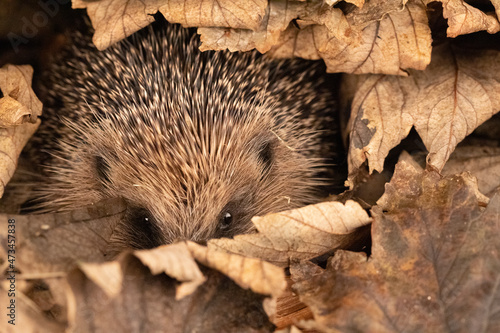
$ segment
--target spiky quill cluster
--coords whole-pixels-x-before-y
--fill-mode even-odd
[[[215,237],[230,236],[251,231],[251,216],[294,208],[317,201],[317,187],[325,183],[316,177],[324,162],[320,154],[327,144],[322,141],[323,130],[330,125],[329,115],[333,107],[333,99],[319,74],[320,68],[308,62],[271,60],[256,53],[200,52],[198,40],[191,31],[161,21],[100,53],[93,47],[88,34],[74,33],[70,44],[41,79],[40,94],[45,106],[45,120],[32,146],[42,146],[46,154],[39,154],[34,158],[43,165],[49,181],[44,181],[38,199],[42,210],[69,210],[110,197],[123,197],[129,204],[129,213],[116,236],[126,247],[143,248],[182,239],[201,241]]]

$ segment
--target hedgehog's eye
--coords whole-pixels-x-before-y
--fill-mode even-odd
[[[151,213],[147,209],[139,207],[129,207],[127,217],[127,225],[130,226],[130,233],[128,236],[132,247],[141,249],[142,248],[152,248],[161,245],[161,241],[160,232]]]
[[[148,210],[143,208],[133,208],[135,209],[131,209],[129,217],[134,223],[142,223],[151,224],[153,221],[152,217]]]
[[[226,212],[223,212],[220,218],[218,226],[221,231],[227,230],[231,225],[233,220],[233,215],[228,211],[224,211]]]
[[[270,170],[270,169],[272,165],[274,156],[273,157],[273,152],[272,143],[269,141],[265,141],[259,148],[258,157],[263,166],[263,173],[265,173]]]

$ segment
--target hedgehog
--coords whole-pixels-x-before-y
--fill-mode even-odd
[[[254,231],[251,217],[295,208],[317,202],[324,193],[320,189],[329,183],[329,179],[321,176],[328,162],[327,156],[332,150],[331,141],[325,139],[334,131],[335,99],[321,63],[302,60],[274,60],[255,51],[242,53],[199,51],[200,40],[194,31],[157,18],[157,22],[103,51],[98,51],[91,42],[92,28],[71,32],[67,45],[55,58],[37,81],[37,92],[45,106],[41,127],[31,143],[32,162],[41,166],[43,177],[35,196],[36,210],[40,212],[70,210],[108,198],[121,197],[127,204],[127,211],[115,235],[122,246],[128,248],[150,248],[180,240],[204,242],[212,238],[229,237]]]

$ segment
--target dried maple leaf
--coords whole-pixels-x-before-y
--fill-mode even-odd
[[[37,98],[31,88],[31,84],[33,69],[27,65],[22,66],[6,65],[0,69],[0,89],[4,97],[0,98],[0,152],[2,152],[0,160],[0,197],[2,196],[6,185],[13,175],[16,168],[18,157],[26,143],[36,130],[40,123],[37,117],[41,114],[42,108],[42,104]]]
[[[288,266],[291,258],[310,259],[335,249],[345,247],[355,242],[361,236],[355,231],[360,227],[369,224],[371,220],[359,204],[353,201],[347,201],[345,205],[339,202],[326,202],[307,206],[302,208],[271,214],[261,217],[254,217],[252,221],[260,233],[234,236],[234,239],[215,239],[209,241],[208,248],[221,249],[229,252],[262,259],[279,266]]]
[[[485,30],[489,33],[495,33],[500,31],[500,23],[497,17],[492,13],[486,13],[462,0],[427,0],[426,3],[429,3],[435,1],[441,2],[443,7],[443,15],[448,21],[448,26],[447,33],[448,37],[456,37],[460,35],[467,34],[483,30]],[[500,4],[496,3],[497,13]]]
[[[393,187],[382,202],[384,206],[376,206],[372,211],[374,218],[372,229],[373,244],[371,257],[367,259],[365,254],[339,251],[330,260],[325,270],[305,264],[292,267],[291,272],[297,281],[293,289],[299,293],[301,300],[311,308],[318,326],[324,332],[362,331],[367,332],[459,332],[497,332],[500,328],[500,319],[497,314],[500,306],[500,241],[499,237],[500,192],[494,196],[485,210],[478,205],[477,188],[460,175],[442,178],[434,171],[421,171],[404,161],[397,164],[394,177],[389,186]]]
[[[434,48],[431,65],[423,72],[410,70],[410,77],[380,76],[364,76],[358,82],[358,86],[353,102],[350,122],[349,177],[351,186],[359,167],[367,160],[370,171],[383,171],[383,162],[389,151],[399,143],[409,132],[413,125],[429,151],[427,163],[440,171],[457,144],[483,122],[500,110],[500,96],[497,92],[500,88],[500,52],[491,50],[463,50],[446,44]]]
[[[279,41],[270,52],[270,56],[281,57],[288,57],[299,56],[311,59],[323,58],[327,66],[327,72],[342,72],[358,74],[367,73],[379,73],[399,75],[408,75],[403,69],[411,68],[423,70],[429,64],[431,52],[431,35],[427,20],[426,8],[421,2],[411,1],[401,10],[388,11],[380,21],[375,21],[363,26],[356,26],[353,22],[353,16],[346,18],[339,9],[332,8],[327,19],[320,15],[309,15],[311,21],[322,24],[309,25],[301,30],[291,25],[280,37]]]
[[[250,2],[242,0],[221,0],[217,1],[181,0],[148,0],[144,1],[136,0],[103,0],[90,2],[81,0],[73,0],[73,8],[86,8],[95,30],[93,41],[98,49],[102,50],[137,31],[154,21],[153,15],[159,10],[170,23],[179,23],[186,27],[201,26],[231,27],[256,30],[260,26],[267,4],[266,0],[257,0]]]

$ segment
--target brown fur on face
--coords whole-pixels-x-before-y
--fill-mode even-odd
[[[306,66],[296,61],[272,61],[255,53],[233,54],[226,52],[198,52],[199,42],[184,29],[169,24],[161,24],[154,29],[146,29],[128,39],[102,52],[91,49],[80,35],[76,37],[82,45],[77,44],[66,55],[71,61],[57,62],[46,78],[44,86],[51,84],[52,89],[46,92],[46,113],[63,115],[62,124],[50,118],[40,130],[41,144],[54,150],[46,171],[51,181],[40,190],[44,210],[68,210],[111,197],[124,197],[130,205],[129,211],[116,236],[116,240],[125,247],[144,248],[183,239],[199,241],[252,231],[251,217],[301,206],[317,201],[317,187],[324,183],[316,178],[323,161],[319,154],[321,146],[320,130],[328,118],[318,116],[333,106],[331,94],[323,88],[323,80],[314,78],[319,68]],[[72,90],[68,93],[68,84],[76,82]],[[59,136],[54,145],[54,132]]]

